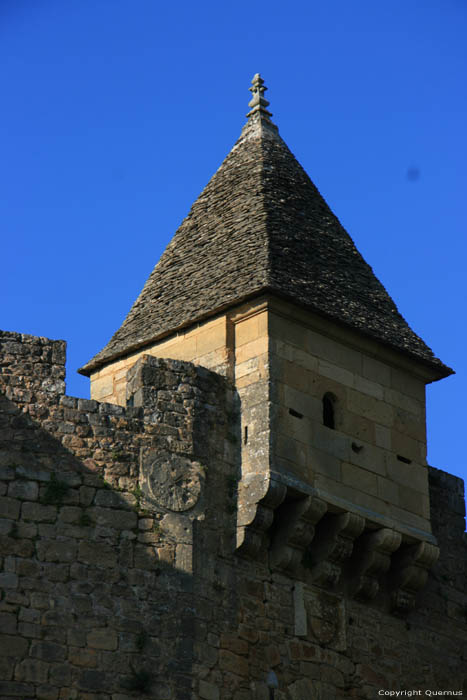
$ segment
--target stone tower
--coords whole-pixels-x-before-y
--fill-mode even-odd
[[[437,551],[431,531],[426,460],[425,385],[452,373],[410,328],[331,210],[279,135],[267,107],[264,82],[257,73],[252,81],[249,117],[236,144],[191,209],[147,281],[124,322],[104,349],[79,371],[91,377],[91,395],[93,399],[127,405],[126,373],[142,354],[187,360],[224,374],[233,382],[240,401],[241,479],[239,489],[238,546],[253,553],[260,545],[263,531],[268,530],[277,507],[311,523],[324,515],[352,540],[364,531],[385,533],[383,547],[389,553],[404,545],[420,544],[417,556],[422,565],[432,564]],[[308,542],[300,537],[285,552],[278,542],[275,557],[296,560]]]
[[[366,700],[385,695],[467,695],[467,552],[462,481],[426,464],[425,384],[451,374],[409,326],[271,123],[262,78],[254,76],[248,120],[237,143],[192,208],[153,271],[125,321],[106,347],[81,370],[91,377],[92,400],[65,395],[65,342],[0,330],[0,697],[46,700],[131,700],[147,696],[160,700]]]

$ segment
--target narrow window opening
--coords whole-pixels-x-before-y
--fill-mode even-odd
[[[304,415],[297,411],[292,408],[289,408],[289,414],[297,418],[302,419]]]
[[[326,393],[323,397],[322,401],[323,409],[323,425],[331,429],[335,429],[335,401],[334,396],[330,393]]]
[[[248,441],[248,426],[245,426],[244,429],[244,444],[246,445]]]
[[[412,460],[408,458],[398,454],[397,457],[398,460],[402,462],[407,464],[411,464],[412,462]]]

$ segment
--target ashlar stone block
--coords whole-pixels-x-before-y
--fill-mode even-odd
[[[338,365],[333,364],[324,360],[320,360],[318,366],[318,373],[335,381],[342,385],[349,387],[355,387],[355,375],[350,371]]]
[[[278,435],[276,442],[277,455],[292,462],[301,470],[303,470],[307,467],[308,461],[307,449],[305,444],[288,436]]]
[[[351,447],[349,453],[349,457],[348,461],[367,470],[383,476],[387,476],[386,459],[387,461],[387,452],[381,448],[375,447],[371,444],[358,440],[356,441],[351,441]]]
[[[343,483],[369,494],[377,496],[377,476],[370,471],[349,463],[343,462],[342,465],[342,477]]]
[[[15,670],[15,679],[19,681],[27,681],[37,683],[43,683],[47,681],[49,669],[49,664],[38,659],[31,659],[26,658],[18,664]]]
[[[290,410],[284,409],[279,409],[278,424],[278,430],[283,434],[291,437],[307,445],[312,444],[312,433],[311,422],[309,418],[305,416],[296,415],[290,412]]]
[[[419,441],[414,439],[395,430],[392,430],[391,435],[391,441],[393,450],[396,454],[408,459],[418,462],[421,460],[425,450],[424,444]]]
[[[283,406],[288,411],[292,410],[306,416],[320,421],[322,414],[322,405],[320,400],[312,396],[302,387],[301,390],[285,384],[280,386],[282,387]]]
[[[380,424],[388,427],[392,427],[394,420],[394,409],[392,405],[369,396],[355,390],[349,390],[348,394],[347,403],[348,410],[352,411],[356,414]]]
[[[118,637],[116,631],[110,628],[102,628],[96,629],[90,631],[87,636],[87,643],[89,647],[96,649],[110,650],[111,651],[116,650],[118,646]]]
[[[381,476],[377,476],[377,493],[378,497],[387,502],[392,504],[399,505],[399,486],[393,481],[389,479],[385,478]]]
[[[37,500],[39,492],[39,485],[34,481],[18,480],[11,483],[9,487],[8,492],[9,497],[13,498],[17,498],[23,500],[33,501]]]
[[[310,462],[312,474],[319,473],[332,479],[338,482],[341,478],[341,460],[327,453],[312,447],[309,452],[310,456]]]
[[[200,680],[199,689],[199,693],[200,697],[204,700],[219,700],[220,696],[218,687],[212,683],[208,682],[209,681]]]
[[[348,436],[343,434],[336,430],[333,430],[325,426],[313,422],[312,427],[313,440],[312,445],[314,447],[333,456],[342,460],[349,461],[350,457],[350,441]]]
[[[362,358],[362,371],[363,377],[379,385],[390,387],[391,385],[391,368],[386,364],[374,358],[363,355]]]
[[[0,589],[18,589],[18,578],[17,574],[10,572],[0,573]]]
[[[253,358],[267,354],[268,350],[268,337],[262,337],[236,348],[235,353],[235,358],[236,364],[239,364]]]
[[[422,417],[424,413],[424,403],[399,391],[392,389],[385,389],[384,396],[384,400],[391,405],[404,410],[416,416]]]
[[[342,432],[348,435],[350,438],[364,441],[370,444],[375,444],[375,423],[369,419],[348,411],[340,411],[336,417],[336,427]]]
[[[427,519],[429,519],[430,515],[429,500],[427,495],[406,486],[403,487],[399,486],[399,506],[404,509]]]
[[[384,400],[384,388],[381,384],[355,374],[355,388],[356,390],[373,397],[379,400]]]
[[[286,360],[275,361],[273,365],[273,376],[285,384],[293,388],[309,394],[309,388],[310,376],[309,372],[298,365],[295,364]]]
[[[280,340],[276,338],[272,338],[270,342],[270,350],[272,354],[277,356],[277,359],[281,358],[302,369],[316,372],[318,368],[318,358],[305,350],[306,349],[299,348],[287,342],[287,340]]]
[[[410,396],[417,400],[423,404],[425,403],[425,383],[412,374],[408,372],[394,368],[391,368],[391,382],[390,384],[391,388],[407,396]]]
[[[12,498],[4,497],[0,497],[0,517],[10,519],[16,520],[19,516],[20,511],[21,507],[21,501]]]
[[[400,485],[408,487],[426,495],[428,494],[428,477],[427,468],[419,464],[415,463],[407,464],[398,460],[394,455],[388,455],[387,460],[387,477]]]
[[[386,450],[391,450],[392,445],[391,440],[391,431],[388,427],[374,424],[375,438],[375,443],[377,447],[380,447]]]

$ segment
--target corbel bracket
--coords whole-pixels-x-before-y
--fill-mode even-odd
[[[277,512],[275,527],[270,552],[270,566],[287,571],[292,572],[296,571],[302,560],[306,548],[315,535],[315,527],[327,511],[327,504],[317,497],[304,495],[303,497],[285,502]]]
[[[238,552],[245,556],[256,557],[264,545],[266,533],[272,525],[275,510],[283,501],[287,492],[287,486],[273,479],[267,479],[254,474],[239,483],[238,501],[239,505],[237,527],[237,537],[236,548]]]
[[[340,578],[343,565],[352,555],[354,540],[362,533],[365,526],[365,520],[362,516],[349,512],[345,512],[337,514],[329,514],[323,518],[317,531],[316,535],[307,552],[307,557],[312,578],[316,584],[334,588]]]
[[[402,613],[408,612],[414,607],[417,592],[425,585],[429,570],[439,557],[439,547],[427,542],[423,541],[418,543],[402,547],[393,557],[390,575],[391,601],[393,610]]]
[[[358,599],[367,600],[374,598],[379,590],[379,578],[390,569],[391,555],[399,548],[402,538],[401,534],[389,528],[381,528],[381,529],[363,534],[355,544],[353,555],[349,566],[348,589],[349,593]]]

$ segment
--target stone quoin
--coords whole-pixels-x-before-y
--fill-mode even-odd
[[[366,700],[410,690],[467,694],[467,551],[462,480],[426,464],[425,386],[452,373],[414,332],[281,137],[268,109],[263,79],[253,76],[247,121],[236,144],[191,208],[123,322],[106,346],[80,370],[91,380],[91,400],[65,395],[65,342],[0,331],[0,699],[126,700],[149,697],[158,700]]]

